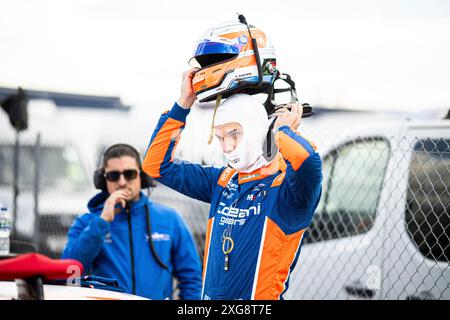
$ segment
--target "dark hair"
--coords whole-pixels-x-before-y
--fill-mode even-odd
[[[141,167],[140,153],[133,147],[131,145],[125,144],[115,144],[106,149],[106,150],[103,155],[103,156],[101,164],[101,169],[104,170],[107,164],[108,160],[115,158],[119,158],[125,156],[129,156],[135,159],[137,164],[140,169]]]

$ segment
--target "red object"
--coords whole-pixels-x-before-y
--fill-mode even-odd
[[[28,253],[30,254],[25,254],[9,259],[0,260],[0,281],[8,281],[18,279],[24,279],[37,276],[40,276],[45,279],[51,280],[62,279],[66,279],[72,276],[79,277],[83,274],[83,266],[79,261],[71,259],[61,259],[59,260],[51,259],[43,255],[35,253]]]

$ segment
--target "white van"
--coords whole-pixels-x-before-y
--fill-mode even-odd
[[[325,110],[321,113],[302,122],[299,131],[316,144],[323,160],[323,194],[312,223],[305,237],[298,263],[291,275],[289,289],[284,297],[288,299],[450,299],[450,207],[450,120],[442,120],[439,111],[393,114],[370,112],[352,112]],[[193,109],[177,149],[176,156],[197,163],[223,165],[222,153],[214,139],[212,145],[206,146],[213,111]],[[154,190],[153,199],[177,207],[187,220],[196,238],[201,254],[204,243],[204,233],[209,205],[187,198],[162,186]]]
[[[366,113],[349,115],[344,113],[331,118],[323,117],[319,120],[303,121],[301,132],[316,143],[322,156],[324,177],[322,198],[304,242],[298,263],[291,275],[289,289],[285,295],[285,299],[450,299],[450,120],[398,120],[373,113]]]
[[[318,116],[302,120],[300,132],[316,144],[323,160],[323,171],[324,177],[322,198],[304,242],[298,263],[291,276],[289,289],[284,297],[288,299],[450,299],[450,229],[450,120],[440,120],[441,116],[437,110],[419,114],[333,111],[316,109]],[[192,110],[174,156],[196,163],[223,165],[223,156],[215,138],[211,145],[207,145],[212,117],[212,108],[196,108]],[[176,208],[187,221],[195,237],[201,255],[203,250],[205,229],[209,205],[186,197],[160,184],[152,193],[152,199]],[[135,131],[126,130],[110,137],[112,143],[118,139],[134,144],[144,153],[154,128],[150,124],[145,130],[137,125]]]

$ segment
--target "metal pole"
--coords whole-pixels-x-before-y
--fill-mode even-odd
[[[33,243],[36,250],[40,253],[40,226],[39,203],[39,192],[40,180],[41,158],[41,135],[42,134],[38,133],[36,139],[33,152],[34,156],[35,168],[33,186],[34,210],[34,228]]]
[[[14,150],[13,179],[13,218],[12,235],[10,236],[15,236],[15,235],[17,231],[16,225],[17,221],[17,212],[18,210],[17,205],[17,201],[19,194],[19,163],[20,141],[20,131],[16,129],[15,144]]]

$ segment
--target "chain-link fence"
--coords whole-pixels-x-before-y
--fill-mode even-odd
[[[342,143],[323,157],[324,182],[322,198],[306,237],[297,267],[291,276],[291,282],[286,298],[299,299],[450,299],[450,132],[447,128],[447,138],[408,135],[401,138],[363,137],[341,139]]]
[[[320,150],[321,142],[314,139],[322,154],[324,179],[321,201],[305,237],[297,265],[290,277],[290,286],[284,298],[292,299],[450,299],[450,132],[447,128],[429,136],[408,133],[401,137],[364,136],[348,137],[324,137],[330,147]],[[86,202],[95,192],[86,173],[82,167],[75,148],[69,144],[36,144],[36,139],[21,140],[17,232],[23,239],[33,242],[42,253],[58,258],[66,240],[67,232],[74,218],[86,210]],[[183,216],[194,236],[199,253],[202,258],[209,205],[189,198],[159,184],[151,193],[152,200],[174,208]],[[12,181],[14,145],[1,144],[0,149],[0,189],[3,202],[12,203]],[[39,184],[38,211],[35,210],[33,191],[36,176]],[[34,217],[39,217],[36,225]]]
[[[334,136],[322,137],[321,141],[328,141],[329,149],[322,153],[324,178],[322,197],[313,220],[304,239],[299,260],[290,278],[290,284],[285,299],[450,299],[450,129],[445,139],[438,133],[436,137],[405,135],[401,137],[363,136]],[[195,237],[199,252],[203,254],[205,228],[209,205],[193,200],[161,186],[154,190],[153,199],[175,207],[185,218]]]

